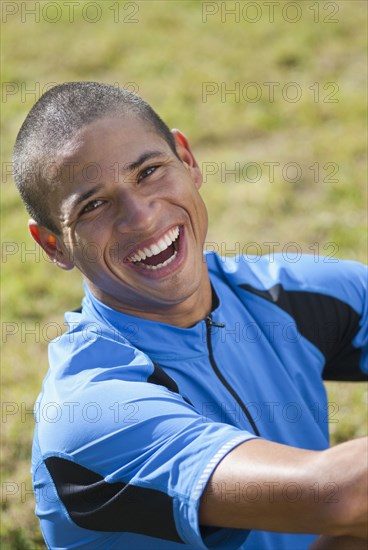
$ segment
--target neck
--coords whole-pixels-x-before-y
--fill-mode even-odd
[[[93,295],[103,303],[111,308],[131,316],[142,318],[183,328],[191,327],[210,314],[212,307],[212,290],[207,271],[200,286],[192,295],[180,302],[172,304],[158,304],[154,302],[146,305],[144,309],[139,309],[131,305],[121,302],[111,295],[107,294],[87,280],[87,284]]]

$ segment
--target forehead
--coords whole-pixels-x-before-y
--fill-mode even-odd
[[[161,135],[156,132],[153,126],[136,116],[130,115],[116,115],[98,119],[80,129],[76,134],[60,151],[58,155],[58,162],[61,167],[74,163],[74,172],[78,173],[79,169],[83,171],[86,163],[96,162],[102,167],[107,163],[116,162],[129,164],[135,161],[135,157],[154,144],[161,149],[168,152],[170,148]]]

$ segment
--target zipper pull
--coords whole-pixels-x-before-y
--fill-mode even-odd
[[[210,315],[205,318],[205,319],[207,326],[212,327],[225,328],[225,324],[223,323],[214,322],[211,315]]]

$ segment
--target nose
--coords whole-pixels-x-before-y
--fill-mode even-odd
[[[117,220],[116,224],[119,232],[125,232],[129,231],[140,232],[146,231],[155,226],[159,212],[160,207],[159,202],[157,199],[151,196],[145,196],[138,191],[129,189],[121,193],[117,206]]]

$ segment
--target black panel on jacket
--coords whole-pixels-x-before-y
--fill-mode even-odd
[[[173,507],[172,498],[161,491],[129,485],[122,482],[107,483],[101,475],[76,463],[60,457],[49,457],[44,461],[53,479],[59,496],[66,508],[72,520],[80,527],[96,531],[127,532],[165,539],[179,543],[183,542],[176,530],[173,514]]]
[[[286,291],[280,283],[267,290],[260,290],[243,283],[240,287],[273,303],[289,314],[295,321],[296,326],[300,334],[307,339],[321,351],[325,357],[326,361],[322,377],[327,380],[363,381],[368,378],[359,368],[361,354],[361,350],[354,348],[351,343],[359,329],[359,316],[352,307],[339,299],[322,294],[306,291]]]
[[[171,391],[179,394],[179,389],[176,383],[157,363],[153,362],[154,370],[150,376],[148,377],[147,382],[158,385],[162,385]]]
[[[156,363],[152,361],[154,366],[154,370],[152,374],[148,377],[147,382],[157,385],[161,385],[165,387],[171,391],[178,394],[189,404],[193,406],[189,399],[180,394],[178,386],[176,382]]]

